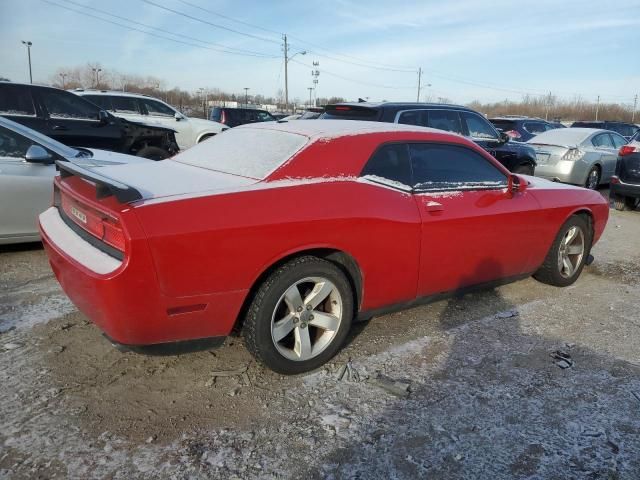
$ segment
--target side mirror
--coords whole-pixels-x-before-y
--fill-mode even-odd
[[[100,110],[98,113],[98,119],[102,125],[108,123],[110,117],[108,113],[104,110]]]
[[[527,181],[523,178],[515,174],[511,174],[508,179],[508,193],[511,197],[516,193],[521,193],[525,191],[528,185]]]
[[[506,143],[510,141],[511,137],[508,135],[503,131],[499,131],[500,139],[501,143]]]
[[[25,155],[25,160],[30,163],[35,163],[48,165],[54,163],[54,161],[51,154],[45,150],[42,146],[38,145],[31,145],[28,149]]]
[[[176,121],[179,121],[185,118],[184,117],[180,112],[175,112],[174,117]]]

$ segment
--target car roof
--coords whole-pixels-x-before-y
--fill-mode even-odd
[[[593,128],[570,127],[568,128],[550,130],[541,133],[531,139],[528,143],[544,143],[547,141],[560,141],[573,144],[577,144],[582,142],[591,136],[598,133],[616,133],[609,130]]]
[[[373,133],[406,132],[412,132],[435,133],[440,135],[445,134],[453,135],[459,138],[459,135],[431,128],[411,125],[390,123],[386,122],[377,122],[354,120],[346,120],[316,119],[318,120],[298,121],[285,121],[253,123],[239,126],[235,128],[244,129],[248,128],[261,129],[268,129],[303,135],[312,139],[325,138],[333,138],[368,134]]]
[[[493,117],[489,118],[489,121],[539,121],[549,123],[553,123],[546,120],[539,118],[535,117],[519,116],[496,116],[498,117]]]
[[[78,95],[82,96],[90,94],[90,95],[107,96],[107,95],[112,96],[130,97],[139,98],[144,98],[157,99],[149,95],[141,94],[130,92],[125,92],[114,90],[80,89],[71,89],[67,91],[69,91]]]
[[[452,108],[475,112],[474,110],[464,106],[453,104],[432,103],[416,102],[339,102],[341,103],[330,104],[325,107],[329,107],[339,105],[343,106],[364,107],[375,109],[384,108],[405,108],[416,109],[420,108],[439,109],[445,109]]]

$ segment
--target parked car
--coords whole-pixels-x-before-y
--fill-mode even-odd
[[[460,134],[470,138],[496,158],[508,169],[515,173],[534,175],[536,163],[535,151],[529,146],[518,142],[510,142],[508,135],[499,133],[484,116],[468,108],[454,105],[419,103],[394,103],[388,102],[378,103],[361,102],[357,103],[342,103],[325,106],[325,113],[319,118],[326,119],[365,120],[415,125],[434,128]]]
[[[537,135],[551,129],[560,128],[557,124],[536,118],[524,117],[496,117],[489,120],[495,127],[508,135],[514,140],[525,142]]]
[[[21,84],[9,82],[0,82],[0,115],[22,124],[67,145],[108,150],[159,160],[174,154],[179,150],[173,129],[126,120],[114,116],[94,104],[67,91],[55,88],[28,84]]]
[[[78,165],[88,165],[95,167],[102,165],[113,165],[122,163],[149,162],[145,159],[106,151],[87,149],[75,149],[62,144],[31,129],[0,116],[0,206],[0,244],[20,243],[40,240],[37,225],[37,216],[51,205],[53,193],[53,179],[57,172],[55,161],[68,161]]]
[[[256,358],[275,371],[291,375],[313,369],[328,361],[344,342],[353,320],[413,305],[430,298],[533,274],[539,281],[562,287],[576,281],[608,219],[608,204],[598,192],[555,184],[538,178],[513,175],[484,150],[464,137],[415,126],[327,120],[253,124],[231,129],[164,162],[96,168],[57,162],[62,174],[55,180],[56,204],[40,216],[40,226],[50,263],[66,294],[115,342],[134,346],[201,339],[228,335],[235,327],[243,329],[246,346]],[[66,237],[78,231],[83,237],[71,245]],[[104,221],[108,221],[109,237],[100,239]]]
[[[640,200],[640,131],[638,131],[631,140],[628,145],[625,145],[620,148],[614,175],[611,179],[610,190],[610,195],[613,199],[615,208],[619,210],[633,209],[637,207]]]
[[[159,99],[144,95],[114,91],[77,89],[72,92],[86,99],[119,117],[132,121],[162,125],[174,130],[178,146],[182,150],[187,149],[198,143],[224,131],[229,128],[221,123],[203,119],[190,118]]]
[[[301,114],[299,118],[301,120],[305,120],[318,119],[324,111],[324,107],[310,107]]]
[[[575,128],[550,130],[531,139],[528,143],[535,148],[537,161],[536,175],[551,180],[583,186],[590,189],[597,189],[600,184],[609,183],[614,172],[619,149],[628,142],[624,137],[614,132],[600,129],[582,128]]]
[[[623,136],[628,141],[640,129],[637,125],[630,123],[614,121],[576,121],[570,127],[593,128],[613,131]]]
[[[247,108],[213,107],[210,112],[210,120],[212,120],[223,124],[229,127],[234,127],[245,124],[273,121],[278,120],[266,110]]]

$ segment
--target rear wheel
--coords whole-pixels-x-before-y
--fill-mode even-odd
[[[258,289],[247,312],[243,330],[247,348],[257,359],[276,372],[284,374],[296,374],[314,369],[322,365],[335,355],[344,342],[352,322],[354,310],[353,293],[349,282],[340,269],[328,261],[313,256],[303,256],[284,264],[268,276]]]
[[[153,146],[147,146],[140,149],[136,154],[138,156],[154,160],[161,160],[165,159],[169,157],[169,153],[165,150],[159,147]]]
[[[630,210],[634,210],[639,200],[633,197],[618,195],[614,195],[613,199],[614,201],[614,205],[615,209],[621,211]]]
[[[514,169],[513,173],[533,176],[534,174],[534,168],[532,165],[528,164],[522,164],[524,165],[520,165]]]
[[[540,282],[561,287],[573,284],[581,273],[591,248],[592,234],[588,223],[583,216],[573,215],[562,227],[556,237],[542,265],[533,276]]]
[[[596,190],[600,183],[600,177],[601,175],[599,166],[594,166],[589,172],[585,183],[585,187],[592,190]]]

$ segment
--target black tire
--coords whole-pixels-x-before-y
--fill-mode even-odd
[[[629,197],[627,197],[620,195],[613,195],[614,208],[619,211],[624,211],[628,209],[629,209]],[[634,200],[636,199],[632,199],[630,200]]]
[[[533,277],[540,282],[551,285],[562,287],[568,286],[574,283],[580,275],[583,269],[588,256],[589,256],[592,243],[592,232],[587,220],[582,215],[574,215],[564,223],[557,235],[541,267],[534,273]],[[561,243],[570,229],[575,226],[582,230],[584,241],[584,249],[582,257],[574,272],[571,276],[564,276],[561,272],[558,261],[560,254]]]
[[[514,170],[513,173],[533,176],[534,174],[534,168],[532,165],[528,164],[518,165]]]
[[[243,333],[246,347],[257,360],[276,372],[288,375],[302,373],[319,367],[328,361],[336,354],[343,344],[351,326],[354,314],[354,298],[350,283],[343,272],[331,262],[312,256],[302,256],[285,263],[270,274],[258,288],[252,299],[244,320]],[[323,277],[331,281],[339,292],[342,302],[342,314],[340,324],[333,338],[319,354],[307,360],[291,360],[279,352],[272,337],[272,317],[284,292],[297,282],[308,277]]]
[[[153,160],[162,160],[167,158],[171,155],[167,151],[159,147],[153,146],[147,146],[140,149],[136,154],[138,156]]]
[[[601,171],[599,166],[593,166],[589,172],[586,179],[584,187],[593,190],[597,190],[600,184],[601,176]]]

